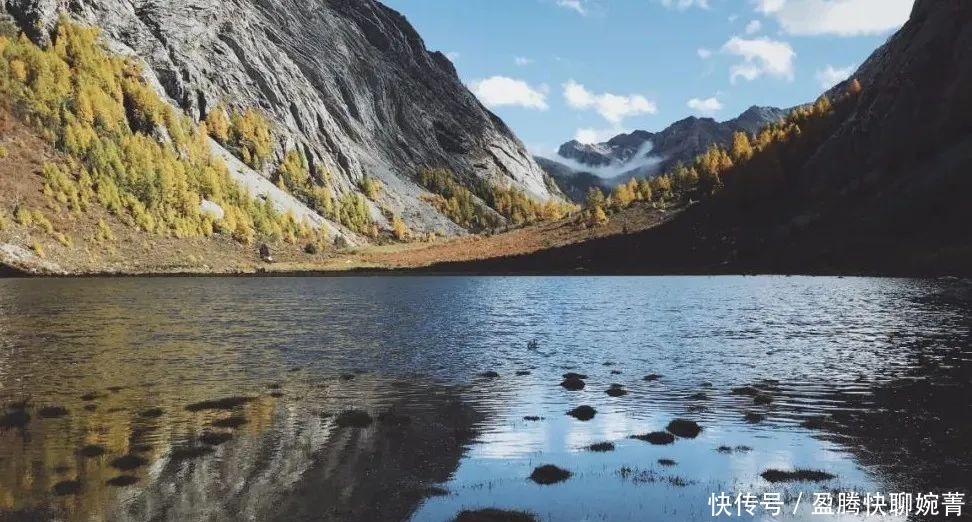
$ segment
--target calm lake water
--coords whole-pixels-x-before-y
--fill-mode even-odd
[[[972,484],[969,286],[960,282],[848,278],[724,277],[597,278],[351,277],[343,278],[212,278],[0,280],[0,520],[298,520],[451,520],[463,509],[497,508],[527,511],[546,521],[711,520],[711,494],[780,493],[786,504],[780,518],[762,511],[732,519],[857,520],[865,516],[811,516],[814,492],[845,492],[968,492]],[[676,417],[697,421],[704,430],[660,446],[630,437],[664,429]],[[821,470],[835,477],[817,482],[768,482],[763,471]],[[539,485],[527,479],[535,468],[550,463],[573,474],[558,485]],[[375,419],[365,428],[341,427],[338,414],[354,408]],[[563,372],[587,374],[581,392],[560,387]],[[564,413],[583,404],[595,408],[595,418],[583,422]],[[592,452],[588,445],[614,442],[614,451]],[[613,383],[629,393],[617,398],[605,393]]]

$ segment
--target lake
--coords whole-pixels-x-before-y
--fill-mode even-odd
[[[967,492],[972,481],[970,295],[968,284],[956,281],[850,278],[762,277],[339,277],[317,278],[0,279],[0,520],[255,520],[453,520],[461,510],[492,508],[529,512],[545,521],[710,520],[718,495],[779,495],[784,506],[780,517],[769,517],[763,507],[732,519],[867,520],[862,512],[812,516],[814,493],[846,494]],[[677,418],[697,422],[702,431],[659,441],[637,435],[662,432]],[[564,481],[545,486],[528,479],[536,467],[551,464],[571,473]],[[765,471],[823,471],[811,480],[785,480]],[[582,391],[561,387],[565,372],[584,374]],[[583,404],[594,408],[594,417],[583,421],[565,413]],[[591,451],[590,445],[612,442],[611,451]]]

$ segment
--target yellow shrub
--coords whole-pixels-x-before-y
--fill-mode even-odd
[[[46,257],[45,251],[40,243],[33,241],[30,247],[33,252],[39,257],[42,258]]]
[[[97,241],[102,242],[111,242],[115,240],[115,237],[111,229],[103,219],[99,220],[95,237]]]
[[[231,118],[231,124],[229,134],[229,142],[236,147],[244,162],[254,168],[261,168],[272,151],[272,139],[269,122],[261,115],[251,108],[247,108],[243,113],[235,113]]]
[[[32,214],[30,210],[26,208],[21,206],[17,206],[14,212],[15,220],[19,225],[27,227],[32,226],[34,222]]]
[[[404,221],[397,215],[395,215],[392,220],[392,231],[396,239],[400,241],[406,241],[410,238],[411,233]]]
[[[374,200],[379,194],[381,186],[379,182],[367,175],[364,175],[358,184],[362,194],[369,199]]]
[[[205,121],[208,134],[214,139],[221,144],[227,144],[230,134],[230,121],[223,107],[218,106],[206,115]]]

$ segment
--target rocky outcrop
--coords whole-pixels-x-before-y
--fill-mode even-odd
[[[572,178],[576,177],[583,183],[589,186],[589,175],[594,174],[604,179],[603,186],[610,187],[620,181],[626,181],[631,177],[641,177],[655,175],[669,170],[680,162],[688,164],[697,156],[714,144],[729,145],[735,132],[755,133],[770,124],[781,120],[789,111],[770,107],[753,106],[736,118],[722,122],[709,118],[690,117],[676,122],[658,133],[638,130],[628,134],[621,134],[604,143],[596,144],[584,144],[574,140],[563,144],[555,157],[545,158],[540,164],[555,179],[563,192],[567,194],[575,194],[580,188],[573,183]]]
[[[372,0],[2,0],[5,8],[33,38],[42,39],[61,13],[100,28],[113,50],[134,54],[147,64],[167,98],[198,119],[220,104],[231,108],[256,107],[273,121],[278,159],[290,148],[304,152],[311,164],[331,174],[331,186],[338,193],[357,190],[357,182],[365,175],[379,179],[384,185],[381,207],[403,215],[412,228],[458,233],[459,229],[420,198],[424,191],[414,183],[415,173],[422,166],[451,168],[462,181],[484,180],[518,187],[542,201],[551,197],[541,169],[504,123],[479,103],[460,81],[452,64],[442,53],[427,51],[421,38],[402,15]],[[383,220],[376,206],[373,217]]]

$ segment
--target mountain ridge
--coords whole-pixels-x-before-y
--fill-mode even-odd
[[[755,133],[764,127],[783,118],[791,110],[753,105],[737,117],[720,122],[710,117],[690,116],[677,121],[658,132],[639,130],[620,134],[603,143],[585,145],[574,139],[561,145],[555,157],[543,157],[537,161],[556,182],[562,191],[576,201],[581,201],[587,187],[598,185],[608,189],[633,177],[645,177],[669,171],[680,162],[687,165],[713,144],[729,145],[735,132]],[[598,183],[590,177],[591,173],[604,181]]]

